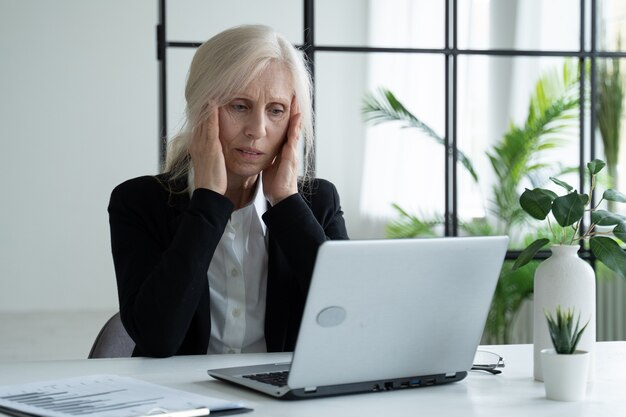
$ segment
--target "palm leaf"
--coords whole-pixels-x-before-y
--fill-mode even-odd
[[[440,144],[445,146],[446,142],[444,138],[439,135],[429,126],[420,120],[407,109],[395,96],[391,91],[380,87],[375,93],[367,93],[364,97],[361,111],[364,116],[365,120],[373,125],[394,121],[401,122],[403,128],[416,128]],[[457,149],[457,159],[472,177],[475,182],[478,182],[478,176],[469,158],[461,151]]]
[[[533,292],[534,278],[534,272],[539,263],[535,261],[531,262],[532,266],[514,271],[511,270],[512,262],[507,261],[504,265],[495,290],[485,326],[485,336],[482,343],[487,344],[503,344],[510,343],[512,323],[515,319],[524,300],[531,296]]]
[[[524,212],[517,202],[519,196],[517,191],[523,180],[528,179],[537,187],[539,178],[544,178],[548,164],[540,161],[539,156],[541,151],[561,146],[568,137],[568,130],[576,128],[578,121],[578,79],[576,62],[567,60],[561,70],[548,71],[537,83],[529,105],[529,111],[525,124],[520,127],[511,124],[509,130],[500,142],[493,147],[488,157],[497,179],[493,188],[492,213],[505,225],[505,231],[508,235],[510,227],[526,221]]]
[[[598,99],[596,108],[598,125],[602,139],[607,163],[609,167],[609,172],[614,175],[618,161],[620,140],[622,123],[622,114],[625,91],[625,82],[620,70],[620,60],[616,58],[599,61],[598,68]]]
[[[397,211],[398,215],[397,219],[391,222],[386,225],[386,235],[390,238],[411,238],[419,236],[436,236],[434,229],[434,227],[443,223],[443,219],[436,217],[432,219],[424,221],[409,213],[396,204],[392,204],[393,208]]]
[[[498,221],[495,228],[486,222],[460,222],[460,226],[467,234],[510,234],[510,227],[526,221],[527,217],[518,202],[522,181],[530,181],[535,188],[543,186],[550,176],[557,176],[573,169],[540,159],[540,153],[562,146],[578,128],[578,67],[575,60],[565,62],[561,69],[546,73],[537,82],[530,101],[527,119],[523,125],[517,126],[512,123],[500,142],[493,146],[487,155],[495,176],[492,199],[489,209]],[[484,342],[489,343],[507,343],[510,337],[511,325],[522,302],[533,293],[533,272],[538,262],[531,261],[530,266],[512,271],[512,262],[506,262],[497,285],[487,321]],[[414,115],[387,89],[380,90],[366,95],[363,100],[362,112],[366,120],[374,125],[389,122],[399,122],[403,128],[415,128],[444,146],[446,141],[429,126]],[[424,220],[408,213],[394,205],[399,214],[398,219],[387,226],[387,237],[408,237],[420,234],[434,235],[434,227],[443,222],[442,218]],[[477,176],[472,165],[462,152],[458,151],[458,159],[476,181]]]

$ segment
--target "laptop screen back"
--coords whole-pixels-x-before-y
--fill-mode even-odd
[[[492,297],[507,247],[508,237],[474,237],[470,238],[447,238],[351,241],[328,241],[319,250],[289,377],[289,386],[293,388],[342,384],[417,375],[448,374],[469,370],[482,333]]]

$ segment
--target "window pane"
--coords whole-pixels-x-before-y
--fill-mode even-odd
[[[444,44],[445,12],[445,2],[441,0],[372,0],[368,2],[360,0],[317,0],[315,12],[316,28],[316,44],[323,45],[396,47],[425,48],[443,48]]]
[[[404,122],[386,122],[374,127],[365,123],[362,108],[365,94],[383,87],[388,89],[417,117],[433,129],[440,137],[444,134],[444,57],[437,55],[316,53],[317,175],[332,181],[338,186],[350,234],[353,238],[384,237],[384,225],[390,220],[398,218],[397,211],[392,208],[393,202],[423,220],[442,217],[444,211],[444,147],[417,128],[402,128]],[[435,228],[435,233],[442,234],[442,228]]]
[[[166,18],[167,40],[172,41],[197,41],[202,42],[214,35],[230,27],[245,24],[264,24],[272,27],[283,34],[295,44],[300,44],[304,41],[302,36],[303,16],[303,2],[290,0],[239,0],[235,2],[221,2],[201,0],[169,0],[166,7]]]
[[[546,222],[530,221],[530,226],[524,226],[531,218],[520,211],[518,198],[525,188],[548,187],[560,195],[564,192],[549,180],[550,175],[557,177],[579,189],[578,172],[563,174],[566,169],[579,166],[579,121],[577,61],[560,58],[510,58],[471,56],[459,57],[458,103],[458,146],[472,161],[479,178],[477,185],[464,170],[459,177],[459,216],[463,224],[471,223],[463,234],[475,234],[477,229],[483,234],[508,234],[511,238],[511,247],[523,247],[523,239],[530,232],[547,226]],[[540,79],[546,99],[531,102]],[[533,110],[529,117],[531,105]]]
[[[546,50],[578,50],[580,43],[580,0],[458,0],[458,26],[457,41],[460,49],[489,49]]]
[[[598,30],[597,47],[599,50],[622,51],[626,50],[626,3],[622,0],[597,0],[598,10],[597,16],[598,22]]]

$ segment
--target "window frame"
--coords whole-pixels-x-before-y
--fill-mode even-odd
[[[598,59],[617,58],[626,58],[626,51],[601,51],[597,49],[598,29],[597,20],[598,0],[579,0],[580,19],[579,50],[463,49],[457,47],[458,13],[458,0],[445,0],[445,30],[444,48],[369,47],[365,46],[317,45],[315,38],[316,31],[315,20],[315,0],[303,0],[303,45],[296,45],[307,57],[315,86],[315,60],[317,52],[370,53],[433,54],[443,55],[445,60],[445,148],[444,157],[445,187],[444,236],[458,236],[459,230],[458,214],[457,143],[457,79],[458,57],[463,56],[480,55],[490,57],[551,57],[574,58],[578,59],[580,93],[579,108],[579,164],[578,169],[579,189],[583,189],[586,173],[586,161],[596,158],[596,141],[597,119],[595,111],[589,111],[589,126],[586,126],[585,106],[589,103],[590,109],[595,109],[597,101],[597,63]],[[159,0],[159,21],[156,27],[158,73],[159,109],[158,147],[159,151],[159,171],[163,169],[166,154],[167,136],[167,74],[166,69],[168,48],[197,48],[202,42],[173,40],[166,39],[166,0]],[[593,254],[581,243],[580,256],[595,265]],[[519,256],[520,251],[509,250],[505,259],[514,260]],[[536,255],[536,259],[545,259],[550,256],[550,251],[541,251]],[[589,96],[584,93],[586,84],[590,87]],[[592,206],[596,199],[592,194]],[[313,172],[315,172],[315,161],[313,161]],[[315,107],[315,94],[313,100]]]

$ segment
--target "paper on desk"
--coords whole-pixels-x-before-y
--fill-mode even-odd
[[[218,411],[245,409],[244,405],[215,398],[199,395],[154,384],[128,377],[113,375],[92,375],[88,376],[12,386],[0,386],[0,407],[40,416],[59,417],[77,416],[122,417],[134,417],[151,413],[155,409],[173,411],[194,409],[204,407],[209,408],[211,412]]]

